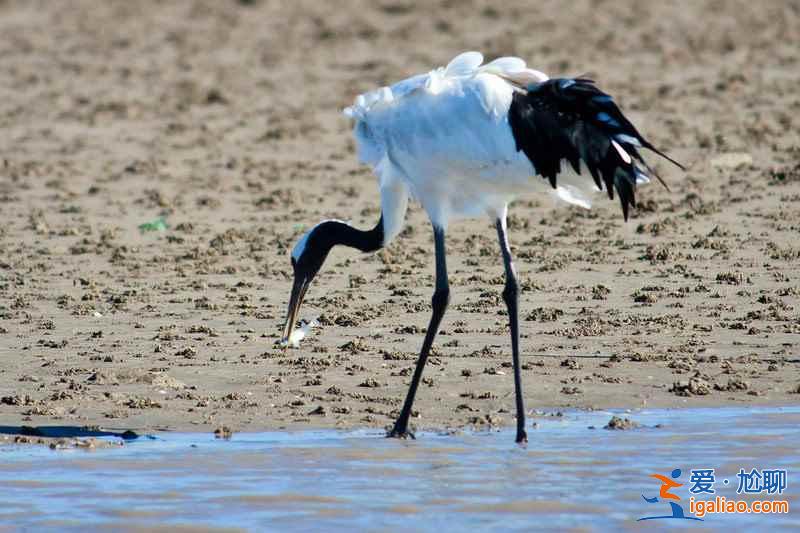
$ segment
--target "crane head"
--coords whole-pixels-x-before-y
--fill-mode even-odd
[[[323,222],[310,230],[301,237],[293,249],[291,255],[291,261],[294,279],[289,301],[287,316],[280,344],[284,346],[290,344],[292,335],[304,297],[312,281],[321,268],[333,244],[330,233],[323,226]]]

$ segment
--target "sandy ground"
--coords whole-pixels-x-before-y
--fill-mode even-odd
[[[529,409],[796,404],[800,399],[800,280],[800,135],[800,1],[698,1],[494,2],[347,2],[43,2],[0,0],[0,424],[7,435],[17,427],[50,425],[145,430],[272,430],[287,427],[385,427],[398,413],[429,316],[433,274],[431,232],[423,212],[414,205],[403,235],[386,250],[366,258],[346,249],[335,249],[300,314],[324,323],[298,349],[285,352],[275,348],[291,283],[287,251],[302,232],[320,219],[336,217],[370,228],[379,217],[376,181],[355,159],[349,123],[339,112],[358,93],[441,64],[464,49],[480,49],[488,56],[515,54],[554,76],[591,73],[653,142],[690,167],[685,174],[651,157],[672,190],[651,185],[639,192],[641,206],[626,225],[616,204],[600,198],[592,211],[557,206],[547,197],[522,197],[511,206],[511,238],[524,291],[521,298],[525,398]],[[454,223],[448,235],[453,300],[418,395],[413,426],[428,429],[513,423],[513,388],[500,256],[489,219]],[[168,230],[141,233],[137,226],[164,215]]]

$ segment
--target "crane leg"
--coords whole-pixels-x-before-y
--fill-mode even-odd
[[[522,393],[519,353],[519,335],[518,298],[519,288],[507,238],[505,216],[496,220],[496,226],[505,268],[506,280],[503,297],[507,307],[511,336],[513,368],[514,373],[517,429],[516,442],[520,443],[527,442],[527,435],[525,429],[525,414]]]
[[[444,229],[434,226],[435,253],[436,267],[436,288],[432,300],[432,315],[406,398],[400,414],[392,430],[388,433],[387,437],[405,438],[409,437],[414,438],[413,434],[408,431],[408,424],[415,396],[432,344],[437,333],[442,319],[449,303],[449,284],[446,265],[445,242],[445,236]]]

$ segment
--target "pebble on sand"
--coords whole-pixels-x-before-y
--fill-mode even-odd
[[[731,153],[727,153],[721,154],[711,159],[711,166],[714,168],[727,169],[731,169],[735,170],[753,164],[753,159],[751,155],[747,153],[739,153],[733,152]]]

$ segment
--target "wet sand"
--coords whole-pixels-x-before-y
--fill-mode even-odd
[[[339,112],[360,92],[445,63],[460,50],[481,49],[488,58],[513,53],[553,76],[591,73],[614,96],[648,138],[689,167],[685,174],[651,157],[671,188],[650,185],[639,191],[640,208],[623,224],[617,203],[599,197],[592,211],[554,205],[548,197],[522,197],[511,206],[510,236],[523,289],[521,297],[523,381],[528,409],[798,404],[800,397],[800,311],[797,306],[800,214],[799,58],[800,6],[799,2],[570,2],[505,2],[501,6],[475,2],[351,2],[347,9],[310,2],[56,2],[0,1],[0,213],[0,426],[95,426],[118,429],[211,431],[224,425],[235,431],[315,427],[386,427],[398,413],[427,323],[433,289],[432,236],[423,211],[412,205],[404,232],[389,248],[369,257],[337,248],[311,290],[301,315],[323,323],[294,351],[275,348],[291,284],[288,250],[303,231],[323,218],[341,218],[369,228],[379,217],[376,179],[356,162],[349,123]],[[454,222],[448,236],[452,301],[416,401],[418,429],[513,424],[513,392],[501,260],[490,220]],[[163,215],[168,229],[141,233],[139,226]]]

